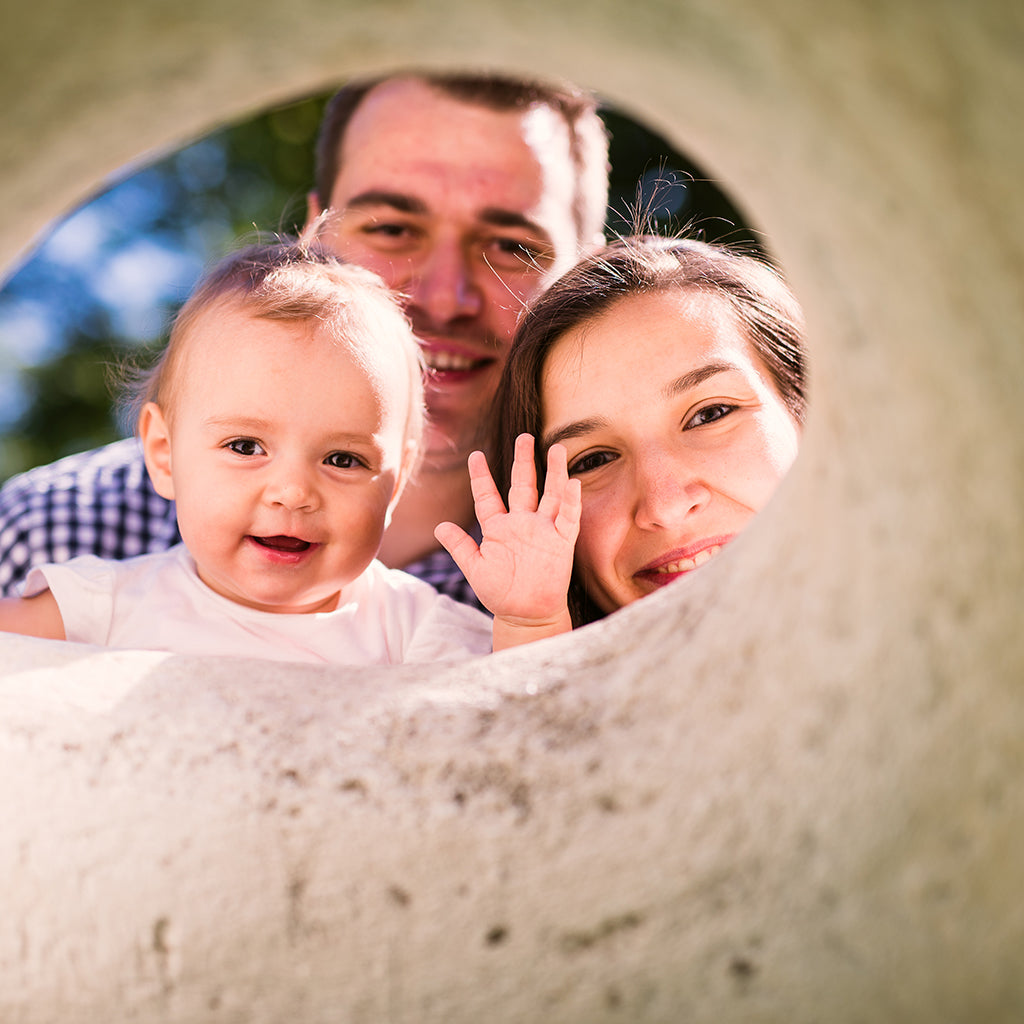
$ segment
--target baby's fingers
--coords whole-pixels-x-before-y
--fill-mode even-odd
[[[537,510],[554,520],[565,498],[570,480],[568,473],[566,448],[557,442],[549,448],[547,455],[547,464],[544,491]],[[577,493],[579,482],[575,480]]]
[[[449,522],[442,522],[435,527],[434,534],[435,538],[450,554],[464,575],[468,575],[466,570],[471,568],[475,560],[479,555],[479,549],[474,539],[455,523]]]
[[[482,452],[476,451],[469,455],[468,465],[472,492],[477,519],[483,525],[488,519],[505,513],[506,509],[490,472],[486,458]]]
[[[510,512],[517,511],[533,512],[537,510],[537,488],[536,469],[534,461],[534,439],[531,434],[523,433],[516,438],[508,502]]]
[[[566,484],[563,499],[554,520],[555,527],[560,536],[574,544],[578,534],[581,520],[582,502],[581,494],[582,488],[580,479],[569,479]]]

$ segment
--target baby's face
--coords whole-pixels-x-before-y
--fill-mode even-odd
[[[236,306],[218,304],[203,313],[189,331],[187,353],[174,386],[169,420],[171,497],[175,498],[180,530],[206,585],[238,603],[267,611],[285,613],[325,611],[337,606],[340,591],[366,568],[378,551],[387,517],[405,472],[409,376],[393,359],[375,358],[372,344],[359,360],[348,344],[333,339],[316,323],[254,318]]]

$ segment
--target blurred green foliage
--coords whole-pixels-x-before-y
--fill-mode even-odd
[[[0,419],[0,479],[56,458],[122,437],[112,406],[108,381],[111,367],[141,358],[164,343],[166,325],[204,266],[244,238],[267,233],[295,233],[305,218],[305,195],[312,185],[314,144],[326,94],[295,102],[226,128],[119,178],[62,224],[71,237],[96,238],[71,260],[59,226],[0,292],[0,370],[6,374],[7,415]],[[603,113],[612,138],[609,233],[629,233],[640,210],[651,228],[757,245],[754,235],[721,189],[666,142],[623,114],[609,109]],[[130,271],[143,272],[160,253],[167,257],[167,277],[142,314]],[[47,339],[41,354],[17,355],[27,315]]]

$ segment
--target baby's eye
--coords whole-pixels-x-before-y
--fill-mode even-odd
[[[257,440],[250,438],[237,438],[227,442],[225,447],[232,452],[241,456],[249,457],[266,454],[264,449]]]
[[[567,468],[570,475],[584,474],[597,469],[617,459],[615,453],[607,451],[595,451],[587,453],[571,462]]]
[[[684,425],[684,429],[690,429],[708,424],[724,418],[734,411],[738,407],[725,403],[718,403],[700,408]]]
[[[356,455],[350,452],[333,452],[324,459],[324,464],[339,469],[353,469],[365,466],[365,462]]]

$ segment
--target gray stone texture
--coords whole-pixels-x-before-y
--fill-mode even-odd
[[[1019,188],[1024,176],[1024,7],[1007,1],[637,0],[631,3],[194,0],[44,0],[8,11],[0,44],[1,263],[10,267],[49,221],[85,197],[115,168],[248,112],[361,71],[411,64],[495,65],[564,76],[594,87],[669,135],[724,182],[770,239],[808,312],[813,362],[811,412],[801,457],[775,500],[743,537],[697,577],[576,634],[464,666],[351,672],[89,649],[14,638],[0,641],[0,870],[5,894],[0,941],[0,1019],[21,1024],[100,1022],[762,1022],[1018,1022],[1024,1018],[1024,526],[1024,235]]]

